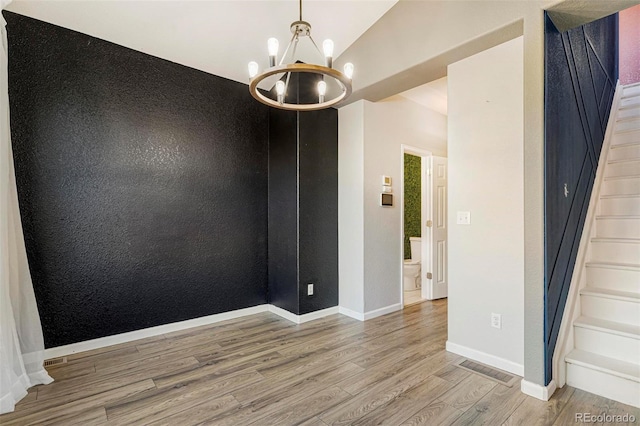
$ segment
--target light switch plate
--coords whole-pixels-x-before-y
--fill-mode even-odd
[[[470,223],[470,212],[458,211],[457,214],[457,224],[465,225],[469,225]]]
[[[392,182],[392,180],[390,176],[383,175],[382,178],[382,185],[385,186],[391,186]]]

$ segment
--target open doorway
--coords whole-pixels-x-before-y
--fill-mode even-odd
[[[429,200],[428,187],[425,183],[428,177],[425,166],[429,162],[432,153],[402,144],[402,166],[403,176],[401,186],[402,199],[401,206],[402,212],[401,216],[402,220],[402,295],[403,307],[423,301],[422,290],[423,254],[424,252],[424,259],[428,259],[429,246],[425,235],[425,246],[423,251],[422,237],[424,233],[423,228],[423,218],[427,216]]]
[[[401,193],[402,276],[401,295],[402,305],[407,306],[427,300],[437,299],[447,297],[447,165],[446,158],[432,155],[429,151],[406,145],[401,145],[402,172]]]

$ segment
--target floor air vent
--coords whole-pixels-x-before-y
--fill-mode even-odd
[[[463,359],[456,364],[458,367],[477,374],[506,386],[511,387],[520,378],[513,375],[491,367],[465,359]]]
[[[55,358],[49,359],[44,361],[44,367],[53,366],[67,363],[67,357],[57,357],[59,358]]]

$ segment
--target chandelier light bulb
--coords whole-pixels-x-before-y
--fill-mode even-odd
[[[268,39],[268,43],[269,61],[269,66],[273,68],[276,64],[278,51],[279,47],[279,43],[277,39],[272,37]]]
[[[325,81],[319,81],[317,85],[318,92],[320,96],[324,96],[326,93],[327,85]]]
[[[259,68],[258,64],[254,61],[250,61],[248,65],[248,70],[250,78],[252,78],[256,76],[258,74]]]
[[[318,82],[317,87],[319,95],[319,102],[322,103],[325,101],[325,97],[327,86],[325,81],[322,80]]]
[[[330,68],[332,67],[332,61],[334,48],[334,44],[332,40],[328,39],[326,39],[323,43],[323,49],[325,57],[326,66]]]
[[[277,39],[272,37],[268,39],[268,48],[269,56],[276,56],[278,53],[279,47],[279,43]]]
[[[277,99],[278,103],[282,104],[284,101],[285,84],[282,80],[278,80],[280,81],[277,81],[275,86],[277,95]]]
[[[323,49],[325,57],[333,57],[334,45],[333,41],[329,39],[325,39],[323,43]]]
[[[344,74],[350,79],[352,79],[353,74],[354,70],[354,65],[351,63],[346,63],[344,66]]]

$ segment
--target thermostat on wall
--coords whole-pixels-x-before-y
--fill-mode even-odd
[[[383,174],[382,179],[382,185],[387,186],[391,186],[391,184],[392,180],[390,176],[384,176]]]
[[[393,206],[393,194],[383,193],[381,195],[381,206]]]

